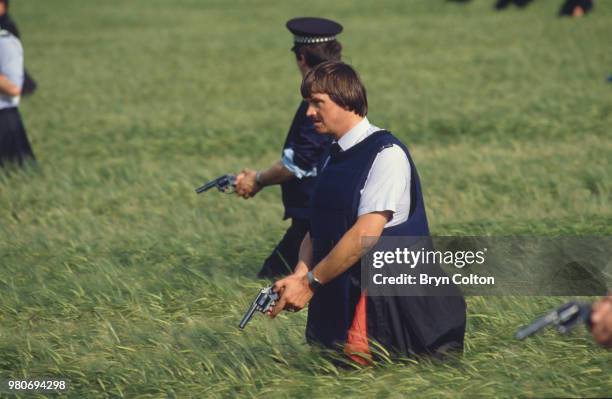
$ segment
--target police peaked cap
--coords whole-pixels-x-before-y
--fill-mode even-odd
[[[335,40],[337,35],[342,32],[343,28],[339,23],[328,19],[313,17],[303,17],[291,19],[286,24],[288,29],[294,36],[294,43],[299,44],[310,44],[327,42]]]

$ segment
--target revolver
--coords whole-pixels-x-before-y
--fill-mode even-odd
[[[199,194],[204,192],[214,187],[215,187],[220,191],[226,193],[233,193],[236,183],[236,176],[234,175],[226,174],[206,183],[194,190]]]
[[[592,304],[572,301],[564,304],[555,310],[535,320],[530,324],[518,330],[515,336],[517,340],[522,340],[532,335],[549,326],[553,326],[561,333],[567,333],[572,329],[580,322],[584,322],[590,329],[591,323],[590,321]]]
[[[264,314],[273,306],[274,302],[278,300],[279,296],[276,292],[272,291],[272,286],[268,286],[260,290],[260,291],[255,299],[242,319],[239,325],[240,329],[243,329],[253,316],[255,311],[259,311]]]

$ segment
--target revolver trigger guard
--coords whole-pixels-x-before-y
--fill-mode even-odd
[[[225,187],[217,187],[220,192],[227,194],[231,194],[235,192],[235,186],[231,185],[229,185]]]

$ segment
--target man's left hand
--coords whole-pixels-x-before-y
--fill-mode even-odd
[[[270,313],[270,317],[275,318],[282,310],[293,311],[299,311],[305,307],[312,297],[314,293],[308,284],[308,280],[305,274],[293,274],[278,281],[273,285],[273,290],[280,293],[280,297],[279,299]]]

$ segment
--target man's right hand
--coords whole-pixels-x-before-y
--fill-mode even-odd
[[[285,310],[293,312],[296,312],[304,308],[313,296],[314,292],[310,286],[306,274],[299,270],[291,275],[275,282],[273,286],[273,291],[279,294],[279,298],[269,313],[270,317],[273,318],[277,316],[281,311]]]
[[[257,171],[250,169],[243,169],[236,177],[236,189],[235,187],[236,194],[245,199],[253,197],[260,191],[262,187],[256,182]]]
[[[599,344],[605,347],[612,348],[612,293],[606,297],[594,303],[591,317],[592,327],[591,331],[594,338]]]

